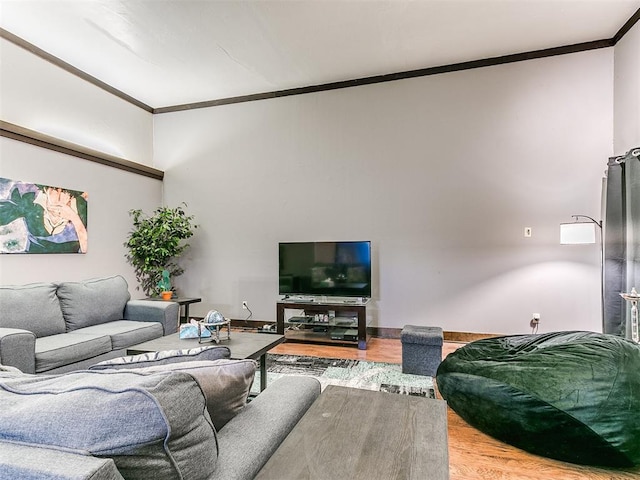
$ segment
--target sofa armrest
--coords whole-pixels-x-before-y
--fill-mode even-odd
[[[24,373],[35,374],[35,347],[36,335],[32,332],[27,330],[11,328],[0,328],[0,364],[15,367],[19,369]]]
[[[80,454],[66,449],[30,444],[17,443],[6,441],[0,441],[0,478],[7,479],[36,480],[47,478],[53,478],[61,480],[123,480],[122,476],[117,469],[113,460],[109,458],[97,458],[92,456]]]
[[[217,465],[212,478],[230,480],[253,479],[259,471],[306,412],[321,392],[320,384],[316,378],[297,376],[286,376],[275,381],[264,390],[218,432],[219,455]]]
[[[148,300],[129,300],[125,306],[124,319],[127,320],[157,322],[162,324],[164,329],[164,335],[175,333],[178,331],[179,317],[179,304],[174,302],[163,302]]]

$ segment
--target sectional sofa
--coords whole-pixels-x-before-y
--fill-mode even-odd
[[[28,375],[10,367],[0,367],[0,467],[0,478],[79,480],[251,480],[255,476],[319,395],[321,386],[315,378],[286,376],[273,382],[247,404],[248,393],[256,371],[256,362],[252,360],[230,360],[228,347],[216,346],[183,351],[163,352],[116,359],[95,365],[90,369],[55,375]]]
[[[61,373],[84,368],[104,360],[125,355],[127,347],[165,335],[176,332],[178,327],[179,305],[173,302],[160,302],[145,300],[131,300],[126,280],[121,275],[78,282],[44,283],[0,287],[0,364],[16,367],[24,373]]]

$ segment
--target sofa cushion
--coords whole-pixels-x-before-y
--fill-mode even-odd
[[[211,478],[217,461],[217,445],[215,431],[206,411],[205,400],[201,390],[192,376],[182,372],[162,372],[150,374],[134,371],[80,371],[61,375],[29,376],[6,378],[0,377],[0,439],[48,445],[82,451],[94,456],[112,458],[123,477],[132,480],[142,479],[165,480],[203,480]]]
[[[104,361],[90,367],[89,370],[119,369],[126,368],[139,368],[183,362],[224,359],[230,357],[230,351],[228,347],[224,346],[207,346],[203,347],[180,350],[172,350],[153,352],[130,356],[126,356]]]
[[[63,480],[123,480],[112,459],[108,458],[99,458],[66,449],[33,444],[28,444],[0,441],[0,478],[5,479],[36,480],[48,479]]]
[[[36,373],[44,372],[59,367],[98,356],[111,351],[112,347],[111,338],[107,335],[98,335],[74,333],[65,333],[36,339],[35,352],[35,369]]]
[[[256,371],[256,362],[250,359],[238,360],[221,359],[213,361],[199,361],[175,363],[143,368],[135,371],[143,371],[148,373],[172,371],[180,371],[188,373],[193,376],[200,386],[206,398],[208,411],[216,429],[220,429],[246,406],[248,396]]]
[[[121,275],[112,277],[93,279],[80,282],[65,282],[58,285],[57,293],[68,332],[76,329],[122,319],[125,306],[130,297],[126,280]]]
[[[106,335],[111,337],[112,349],[117,350],[158,338],[163,336],[163,328],[161,324],[156,322],[145,322],[121,320],[100,324],[87,327],[70,332],[70,334],[81,334]]]
[[[56,285],[49,283],[38,283],[20,286],[6,286],[0,287],[0,304],[2,308],[0,315],[0,327],[23,329],[33,332],[37,337],[41,337],[65,332],[65,324],[60,305],[56,293]]]
[[[0,372],[3,372],[4,375],[9,374],[9,373],[19,375],[23,373],[18,368],[10,366],[4,365],[0,365]]]

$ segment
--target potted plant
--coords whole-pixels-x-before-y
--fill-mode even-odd
[[[167,281],[171,291],[171,283],[168,277],[175,277],[180,275],[185,271],[177,263],[178,258],[188,248],[189,244],[183,241],[193,236],[193,230],[198,226],[193,224],[194,217],[186,214],[183,205],[174,208],[166,207],[160,207],[155,210],[152,215],[146,215],[141,209],[135,209],[128,211],[133,220],[133,229],[129,232],[127,240],[124,244],[128,251],[125,256],[127,260],[134,268],[135,275],[141,288],[147,296],[157,296],[166,285],[159,285],[163,278],[163,271],[168,272]]]
[[[173,294],[170,278],[170,274],[168,270],[162,270],[162,279],[158,283],[158,288],[163,299],[164,300],[169,300],[172,298]]]

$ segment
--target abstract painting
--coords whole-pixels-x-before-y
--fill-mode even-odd
[[[88,244],[87,227],[87,193],[69,189],[0,178],[0,253],[86,253]]]

